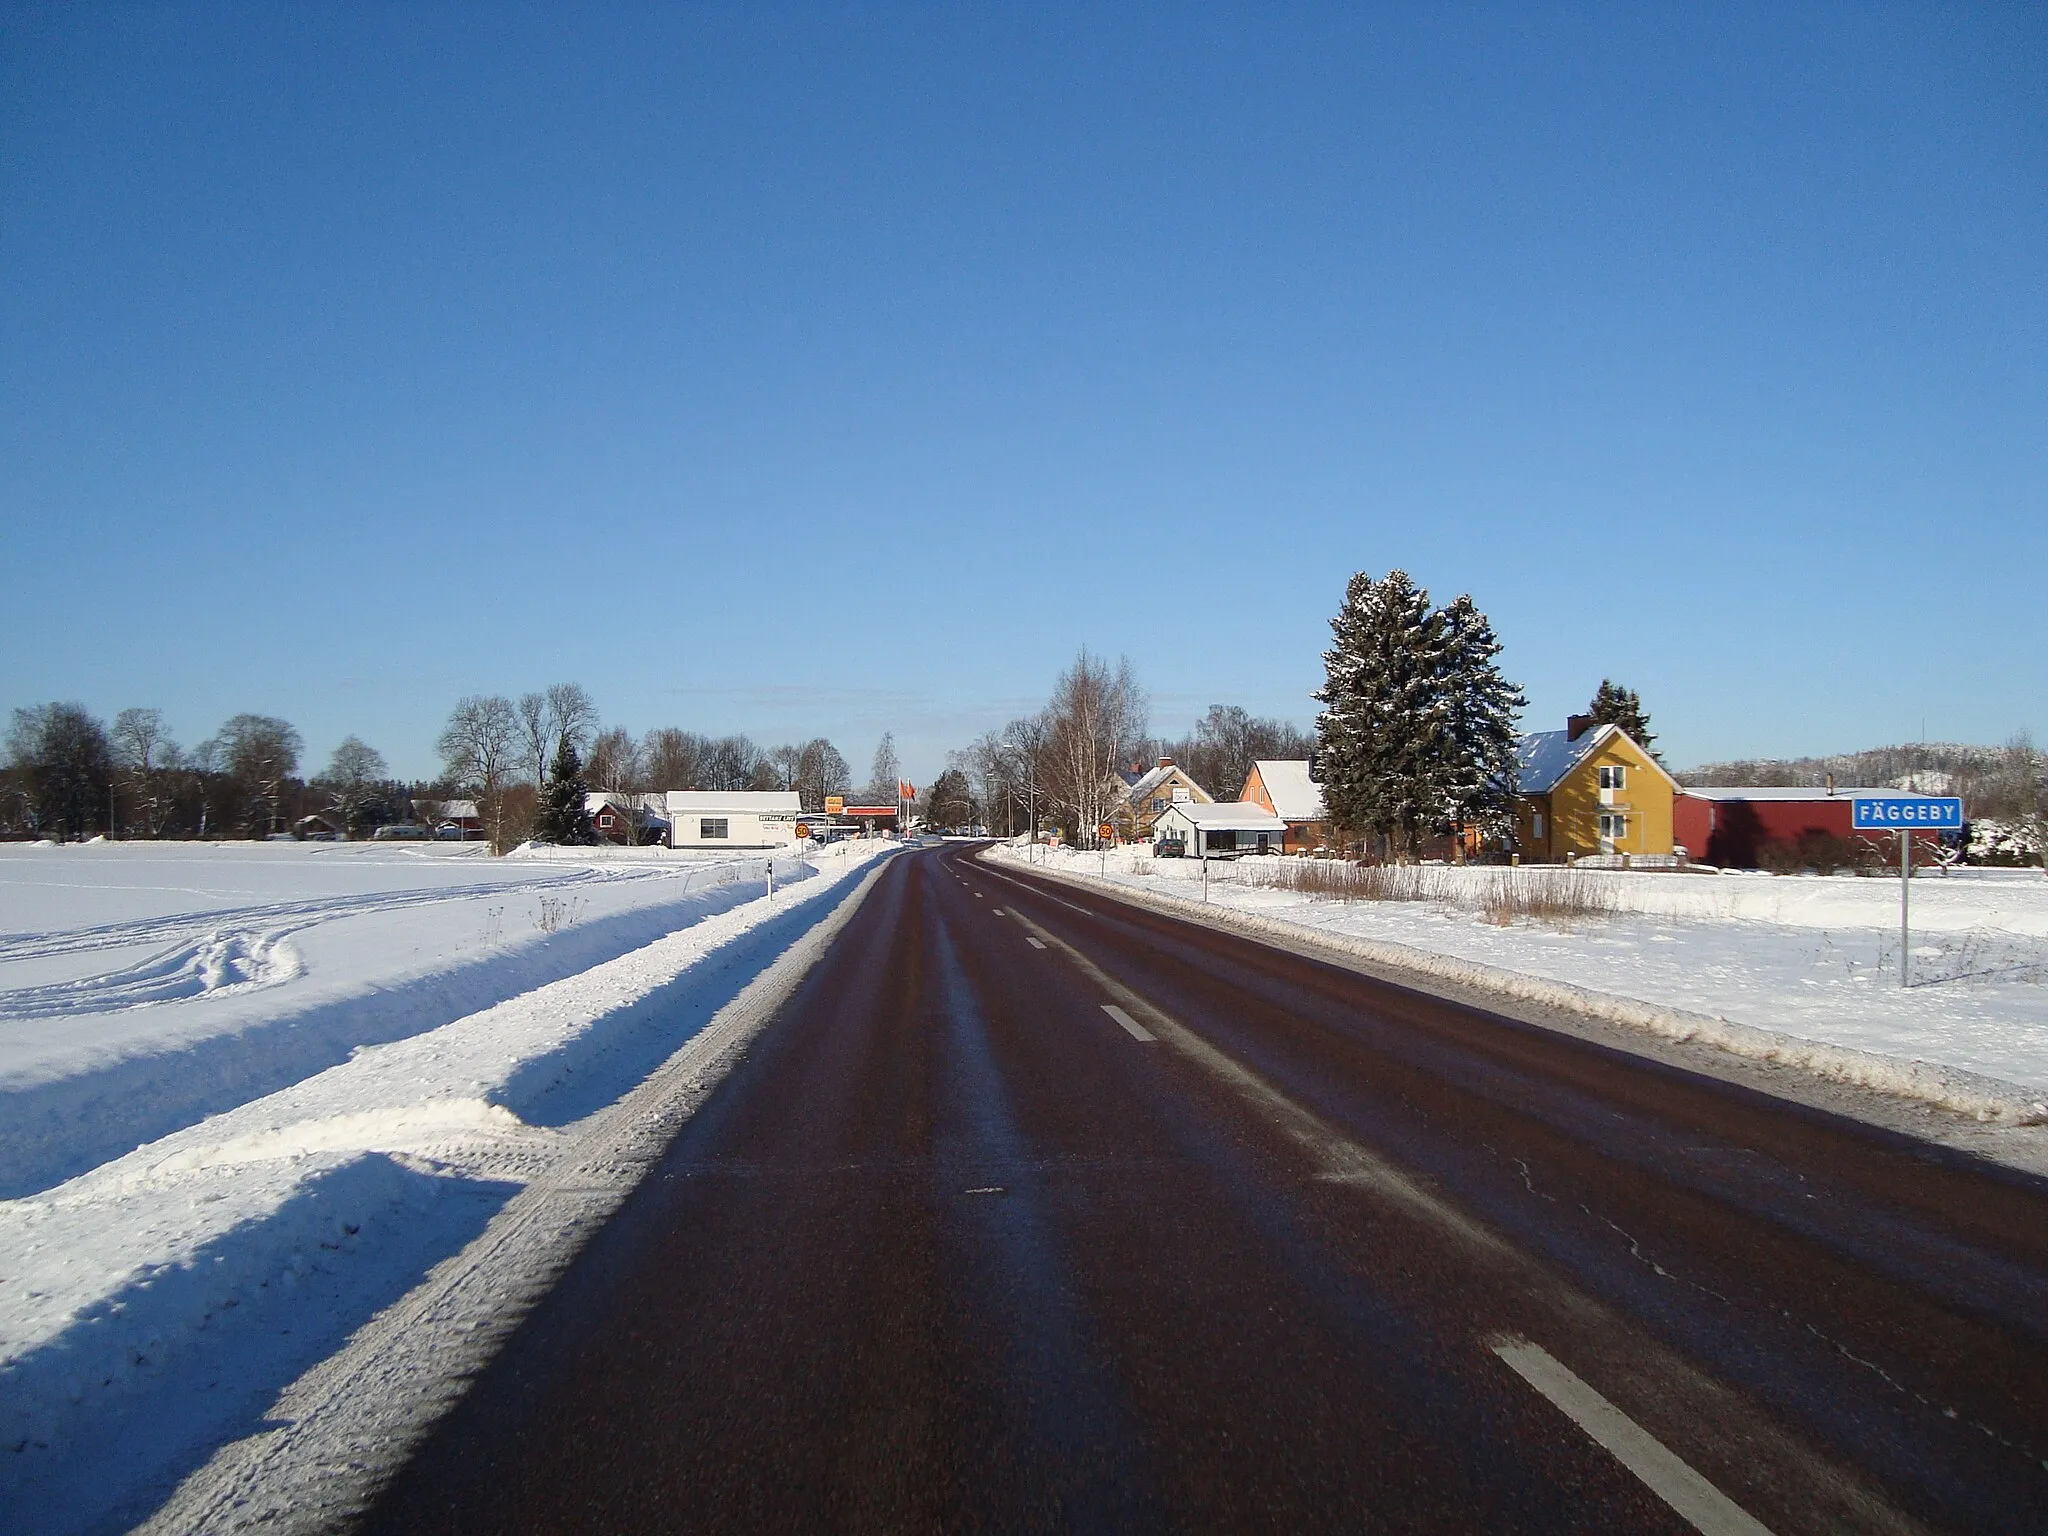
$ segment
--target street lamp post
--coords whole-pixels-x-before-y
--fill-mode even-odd
[[[1028,777],[1027,800],[1030,840],[1030,857],[1032,862],[1037,862],[1035,762],[1035,756],[1026,753],[1022,747],[1014,743],[1000,743],[1000,749],[1018,752],[1024,759]]]

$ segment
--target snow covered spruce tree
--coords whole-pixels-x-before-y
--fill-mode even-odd
[[[567,846],[588,844],[592,839],[581,760],[573,742],[565,737],[560,739],[546,779],[540,789],[535,831],[536,841]]]
[[[1413,857],[1427,831],[1447,824],[1455,828],[1505,811],[1512,792],[1515,712],[1525,703],[1517,689],[1500,676],[1496,661],[1500,646],[1485,615],[1465,595],[1439,610],[1405,572],[1394,569],[1382,580],[1362,571],[1349,580],[1343,609],[1331,620],[1335,645],[1325,654],[1326,684],[1315,696],[1325,707],[1317,722],[1319,774],[1327,807],[1337,825],[1373,840],[1377,854]]]
[[[1617,684],[1604,677],[1586,713],[1595,725],[1615,724],[1648,752],[1654,739],[1649,730],[1649,717],[1644,711],[1637,691]],[[1661,756],[1652,752],[1653,757]]]

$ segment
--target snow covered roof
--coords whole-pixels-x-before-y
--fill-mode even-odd
[[[1232,829],[1241,831],[1286,833],[1287,823],[1255,802],[1181,802],[1173,805],[1162,816],[1162,821],[1170,817],[1181,817],[1200,831]]]
[[[1127,795],[1134,802],[1143,800],[1167,780],[1177,777],[1185,782],[1191,793],[1205,804],[1214,798],[1177,764],[1169,762],[1156,766],[1130,784]]]
[[[1823,786],[1703,787],[1681,786],[1680,793],[1692,798],[1717,802],[1813,802],[1844,801],[1860,796],[1882,796],[1890,798],[1935,798],[1918,792],[1884,788],[1855,788],[1839,786],[1831,793]]]
[[[594,816],[610,806],[639,810],[657,815],[663,812],[666,798],[662,793],[632,794],[587,790],[585,798],[585,813]]]
[[[666,808],[670,815],[724,812],[768,816],[794,816],[802,814],[801,796],[797,791],[670,791],[665,794]]]
[[[1518,738],[1516,750],[1518,786],[1523,793],[1548,793],[1574,768],[1584,761],[1608,735],[1619,729],[1611,725],[1604,725],[1585,731],[1574,741],[1567,730],[1531,733]]]
[[[473,820],[481,820],[480,813],[476,801],[464,799],[441,801],[436,819],[446,821]]]
[[[1286,820],[1299,822],[1322,820],[1327,814],[1320,787],[1309,779],[1309,762],[1303,760],[1255,760],[1255,768],[1272,802],[1275,814]]]
[[[1518,739],[1516,749],[1518,790],[1525,794],[1549,794],[1563,778],[1616,737],[1621,737],[1640,747],[1614,724],[1603,724],[1587,729],[1574,741],[1566,730],[1525,734]],[[1669,780],[1670,776],[1651,758],[1650,765]]]

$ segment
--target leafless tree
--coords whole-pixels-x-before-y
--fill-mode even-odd
[[[642,755],[649,787],[657,791],[697,789],[702,786],[711,744],[701,735],[671,727],[649,730],[642,744]]]
[[[356,736],[350,734],[336,748],[322,778],[328,792],[328,810],[341,820],[344,831],[352,835],[360,830],[366,811],[381,800],[380,787],[389,777],[388,765],[380,753]]]
[[[1213,704],[1188,738],[1156,743],[1157,755],[1171,756],[1199,784],[1219,800],[1232,800],[1240,793],[1254,762],[1260,759],[1306,759],[1313,747],[1313,737],[1286,721],[1253,716],[1240,705]],[[1149,763],[1134,761],[1135,768],[1150,767]]]
[[[154,708],[128,708],[118,714],[109,735],[115,762],[128,785],[130,802],[148,837],[161,836],[173,799],[170,775],[175,772],[182,757],[168,730],[161,711]]]
[[[522,694],[516,704],[520,768],[536,787],[543,782],[554,746],[553,717],[546,692],[534,691]]]
[[[897,802],[900,782],[900,765],[893,738],[893,733],[885,731],[877,744],[872,762],[869,782],[863,793],[869,803],[877,805],[893,804]]]
[[[754,742],[744,735],[731,735],[710,743],[705,762],[703,789],[719,791],[749,790],[757,787],[757,768],[765,768],[772,788],[774,769],[768,765]]]
[[[547,691],[547,701],[554,736],[550,758],[565,744],[575,747],[580,756],[586,756],[591,738],[598,725],[598,710],[591,696],[579,683],[563,683],[550,686]]]
[[[492,846],[495,852],[504,852],[503,790],[513,771],[520,744],[521,717],[509,698],[471,695],[459,701],[436,745],[449,778],[472,792],[491,827]]]
[[[788,787],[797,791],[806,810],[821,812],[826,796],[847,794],[851,785],[850,768],[843,756],[828,739],[820,737],[805,742],[798,750],[794,775]]]
[[[1113,666],[1083,649],[1058,680],[1043,717],[1044,733],[1037,778],[1056,821],[1066,821],[1076,841],[1090,840],[1108,810],[1116,770],[1145,739],[1146,699],[1127,657]]]
[[[8,763],[28,789],[27,810],[32,830],[56,830],[60,836],[85,837],[107,812],[114,765],[103,725],[78,704],[51,703],[14,711],[8,742]]]
[[[644,796],[647,788],[640,746],[624,728],[616,727],[595,736],[585,768],[585,780],[591,788],[607,795],[626,828],[626,842],[632,847],[640,842],[648,820]]]
[[[217,739],[226,771],[246,812],[251,830],[277,831],[283,815],[286,783],[296,773],[303,742],[297,730],[281,718],[246,713],[233,716],[223,725]]]

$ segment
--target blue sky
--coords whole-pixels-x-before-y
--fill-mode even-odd
[[[860,770],[884,728],[922,783],[963,740],[1035,704],[1079,645],[1133,659],[1167,734],[1218,700],[1308,723],[1329,619],[1353,570],[1405,567],[1442,599],[1468,590],[1493,617],[1536,728],[1556,724],[1608,674],[1639,688],[1674,761],[2048,733],[2048,10],[2023,6],[437,8],[393,5],[0,9],[0,704],[159,705],[188,744],[242,709],[293,719],[315,768],[352,731],[419,776],[457,696],[582,680],[614,724],[832,737]]]

